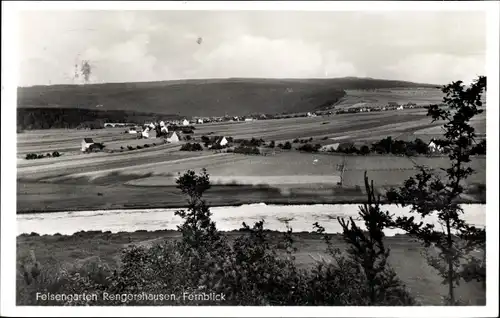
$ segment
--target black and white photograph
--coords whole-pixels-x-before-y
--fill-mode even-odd
[[[259,316],[294,316],[498,316],[498,22],[499,2],[360,2],[356,8],[353,2],[266,2],[215,2],[139,3],[130,1],[109,3],[41,2],[9,5],[11,11],[2,15],[2,315],[164,315]]]

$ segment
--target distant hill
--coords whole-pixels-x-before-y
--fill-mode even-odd
[[[243,78],[164,81],[158,82],[118,83],[79,85],[59,85],[22,87],[18,88],[18,108],[74,108],[111,111],[119,110],[161,114],[175,114],[181,116],[222,116],[226,114],[232,116],[238,115],[292,113],[318,110],[336,103],[345,95],[344,89],[364,89],[418,87],[437,87],[434,85],[413,83],[409,82],[348,77],[332,79],[265,79]]]

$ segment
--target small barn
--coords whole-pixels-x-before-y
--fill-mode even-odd
[[[185,118],[182,122],[183,127],[184,126],[188,126],[190,124],[188,120],[186,119]]]
[[[212,147],[214,146],[219,147],[223,147],[227,145],[228,144],[228,140],[223,136],[221,136],[216,138],[212,145]]]
[[[174,143],[178,143],[180,139],[178,135],[175,131],[170,131],[172,132],[168,132],[166,138],[167,142]]]
[[[204,123],[203,119],[199,118],[201,119],[197,119],[197,124],[203,124]]]
[[[85,138],[82,140],[81,147],[81,151],[84,152],[88,151],[90,148],[94,143],[93,139],[91,138]]]

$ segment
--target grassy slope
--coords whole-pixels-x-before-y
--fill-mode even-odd
[[[434,87],[436,86],[397,81],[352,78],[291,80],[285,79],[236,79],[171,81],[157,82],[93,84],[84,86],[68,85],[39,86],[18,88],[18,107],[50,107],[93,108],[101,103],[99,110],[123,110],[149,112],[161,114],[181,114],[185,116],[202,116],[243,115],[255,113],[289,113],[310,111],[336,103],[344,96],[344,89],[370,89],[394,87]]]
[[[179,233],[174,231],[156,231],[158,232],[106,233],[79,233],[69,236],[17,236],[17,256],[18,262],[29,256],[32,249],[42,266],[54,268],[72,263],[83,265],[98,258],[115,268],[120,264],[121,250],[132,244],[149,246],[164,239],[169,240],[179,237]],[[441,284],[441,280],[433,268],[429,266],[421,255],[422,247],[416,242],[403,235],[386,238],[386,244],[391,250],[391,255],[389,261],[415,298],[424,305],[442,305],[441,296],[446,294],[446,286]],[[298,250],[295,254],[298,265],[302,267],[312,266],[314,262],[312,257],[318,259],[318,255],[325,255],[326,247],[318,235],[310,233],[295,233],[294,243]],[[470,305],[485,305],[485,295],[478,283],[461,283],[456,290],[457,296]],[[333,239],[334,245],[342,249],[346,247],[340,236],[334,234]],[[283,234],[278,232],[271,232],[271,241],[277,242]],[[226,232],[231,241],[238,236],[239,232]],[[22,284],[22,277],[18,274],[18,284]]]

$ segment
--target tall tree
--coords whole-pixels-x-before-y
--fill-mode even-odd
[[[457,201],[464,192],[464,181],[473,173],[473,169],[468,165],[476,137],[475,130],[470,124],[470,120],[483,112],[481,98],[483,93],[486,89],[486,77],[481,76],[467,88],[461,80],[442,87],[444,106],[435,105],[428,107],[428,116],[432,117],[432,121],[444,121],[443,127],[444,131],[443,139],[435,139],[435,143],[445,149],[450,160],[450,167],[442,170],[446,175],[446,179],[441,179],[439,175],[423,166],[419,167],[420,173],[408,179],[401,188],[388,190],[387,197],[390,202],[411,207],[411,212],[418,215],[422,218],[432,215],[436,216],[442,229],[438,229],[432,224],[425,224],[421,221],[416,221],[414,216],[408,217],[398,217],[395,221],[395,225],[422,240],[426,246],[434,245],[439,251],[437,256],[428,254],[428,262],[438,270],[448,287],[448,297],[447,302],[452,305],[456,304],[454,288],[460,282],[460,278],[484,280],[485,274],[471,275],[471,266],[461,266],[465,264],[477,263],[478,259],[472,256],[470,252],[478,247],[485,248],[485,230],[477,228],[466,223],[462,217],[463,211]]]

